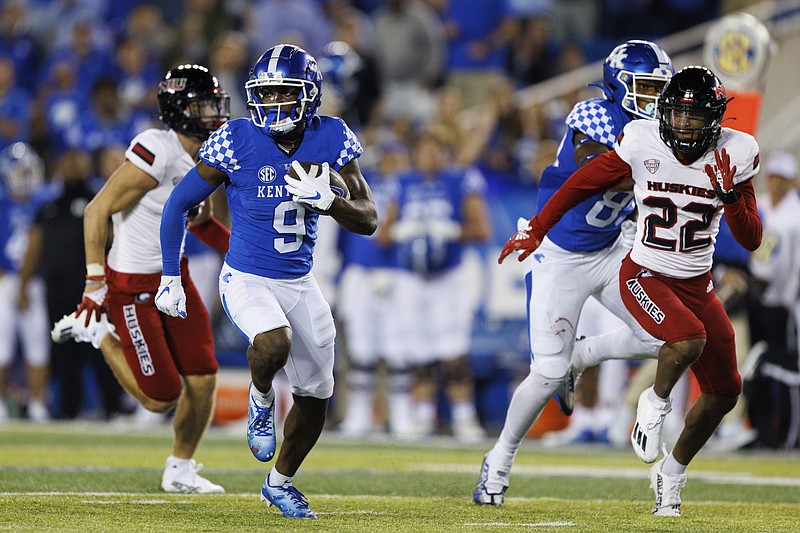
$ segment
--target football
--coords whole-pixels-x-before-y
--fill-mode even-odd
[[[335,194],[346,199],[350,199],[350,192],[344,180],[338,172],[329,166],[330,183],[329,183],[331,191]],[[320,174],[322,165],[314,162],[299,162],[300,166],[309,174],[316,177]],[[294,169],[290,166],[288,171],[288,175],[296,179],[300,179]],[[318,213],[324,214],[324,212],[316,210],[306,205],[306,208]]]

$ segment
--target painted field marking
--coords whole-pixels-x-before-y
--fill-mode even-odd
[[[550,466],[516,465],[513,470],[515,475],[530,476],[563,477],[596,478],[605,479],[611,478],[624,479],[648,479],[648,469],[592,467],[588,466],[573,467],[569,466]],[[692,470],[690,479],[720,484],[733,484],[796,487],[800,487],[800,478],[794,477],[778,477],[722,472]],[[477,472],[476,465],[427,463],[414,464],[413,470],[429,472],[470,473]]]

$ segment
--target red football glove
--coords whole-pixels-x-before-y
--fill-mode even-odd
[[[730,167],[730,157],[727,153],[725,147],[720,150],[715,148],[714,153],[716,163],[713,167],[706,163],[705,170],[717,195],[721,200],[725,204],[735,203],[738,199],[739,195],[734,189],[733,177],[737,171],[737,166]]]
[[[539,225],[537,217],[535,215],[525,226],[520,228],[505,244],[498,259],[500,265],[508,255],[515,251],[522,251],[517,259],[521,262],[533,253],[540,245],[546,233]]]
[[[104,304],[108,289],[103,276],[87,276],[85,288],[82,299],[75,313],[76,317],[80,315],[84,310],[88,310],[85,321],[85,327],[88,327],[94,313],[96,320],[99,321],[104,310]]]

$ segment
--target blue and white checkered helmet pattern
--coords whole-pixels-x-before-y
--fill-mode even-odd
[[[576,105],[567,117],[566,122],[568,127],[573,130],[581,132],[594,141],[602,144],[611,147],[615,141],[616,137],[614,129],[613,120],[606,108],[598,104],[597,99],[581,101]]]
[[[664,50],[652,42],[641,40],[629,40],[615,48],[604,61],[603,68],[604,91],[612,102],[622,107],[624,111],[634,118],[655,119],[658,95],[642,94],[642,82],[651,85],[656,84],[659,92],[675,72],[670,58]]]
[[[322,90],[322,75],[314,57],[299,47],[287,44],[279,44],[266,51],[256,62],[251,70],[249,80],[244,84],[253,122],[257,127],[265,128],[272,137],[280,137],[294,130],[298,123],[309,123],[320,105]],[[293,101],[267,101],[270,94],[275,94],[275,91],[296,91],[297,95]]]
[[[235,171],[241,168],[234,156],[233,140],[229,128],[229,124],[227,123],[211,134],[211,135],[201,148],[199,154],[199,158],[210,166],[226,171]]]

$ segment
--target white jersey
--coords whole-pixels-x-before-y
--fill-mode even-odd
[[[163,206],[175,186],[196,163],[182,145],[176,132],[172,130],[148,129],[135,137],[131,142],[125,155],[129,162],[150,176],[157,182],[157,186],[145,194],[137,203],[130,207],[112,215],[114,234],[113,244],[108,256],[108,266],[118,272],[133,274],[149,274],[161,272],[160,224]]]
[[[636,238],[630,258],[638,264],[673,278],[686,279],[703,274],[711,269],[715,242],[724,205],[716,195],[704,169],[706,164],[715,165],[714,150],[709,150],[701,158],[689,165],[679,163],[671,150],[660,138],[658,122],[639,120],[627,124],[615,145],[615,151],[632,169],[635,199],[639,210]],[[725,148],[731,159],[731,167],[737,166],[733,181],[737,185],[753,178],[758,170],[758,146],[753,136],[723,127],[717,144],[718,148]]]
[[[764,225],[762,244],[751,256],[750,268],[752,275],[768,284],[761,297],[761,303],[767,306],[791,308],[796,304],[800,295],[800,228],[797,223],[800,210],[800,197],[792,191],[785,195],[777,205],[773,205],[769,194],[759,197],[758,202]]]

